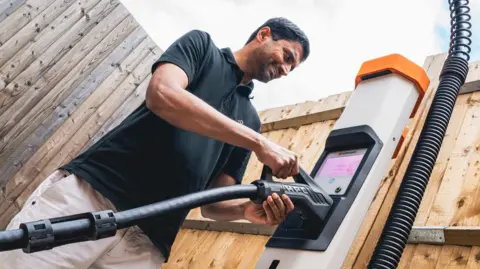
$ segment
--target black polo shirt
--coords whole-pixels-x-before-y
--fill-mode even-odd
[[[160,118],[147,108],[144,102],[137,108],[120,124],[102,137],[98,142],[67,164],[63,168],[83,178],[108,199],[120,210],[124,210],[160,201],[181,195],[204,190],[222,170],[234,178],[237,184],[241,183],[251,152],[245,149],[237,147],[203,136],[177,128]],[[250,101],[250,95],[254,84],[240,85],[243,74],[236,62],[232,52],[229,48],[218,49],[207,32],[192,30],[176,40],[160,57],[152,67],[152,73],[159,62],[170,62],[182,68],[188,76],[188,85],[187,90],[230,118],[259,132],[261,123],[257,113]],[[185,210],[147,220],[138,225],[160,249],[167,259],[174,240],[189,210]]]

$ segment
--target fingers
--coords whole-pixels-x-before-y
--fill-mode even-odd
[[[290,176],[297,175],[298,175],[300,171],[299,166],[298,157],[299,156],[295,155],[295,162],[294,160],[292,171],[291,170]]]
[[[272,196],[273,203],[272,203],[275,207],[274,211],[275,215],[277,218],[277,220],[280,220],[284,218],[286,214],[286,207],[279,195],[278,196],[275,192]]]
[[[275,193],[267,198],[263,205],[267,216],[267,224],[271,225],[275,225],[280,223],[284,220],[288,213],[290,213],[294,208],[294,204],[287,195],[283,194],[281,197]]]
[[[272,197],[273,196],[269,196],[267,199],[268,204],[271,209],[271,210],[273,213],[273,219],[276,224],[280,219],[281,219],[283,214],[282,213],[278,207],[276,203]],[[279,195],[273,194],[274,197],[276,195],[278,198],[278,196]]]
[[[274,225],[274,218],[275,220],[274,214],[267,200],[263,202],[263,207],[265,211],[266,215],[266,224],[269,225]],[[268,201],[268,198],[267,199]]]
[[[294,154],[293,156],[288,159],[288,160],[281,164],[280,168],[276,174],[274,174],[277,178],[281,178],[284,179],[294,175],[298,174],[299,169],[298,160],[297,156]]]
[[[285,205],[286,205],[287,213],[287,214],[291,212],[294,208],[294,205],[290,198],[285,194],[283,194],[282,197],[282,199]]]
[[[284,179],[294,175],[297,175],[299,171],[299,169],[298,158],[296,154],[292,152],[290,157],[288,159],[283,165],[279,173],[279,176],[277,177]]]
[[[289,172],[290,168],[288,164],[284,165],[283,165],[279,171],[276,176],[278,178],[284,179],[288,177]]]

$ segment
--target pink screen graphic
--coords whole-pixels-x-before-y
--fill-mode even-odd
[[[333,177],[344,176],[352,176],[355,172],[358,166],[362,159],[363,155],[355,155],[353,156],[349,156],[333,158],[327,159],[327,160],[323,168],[318,175],[321,176]]]

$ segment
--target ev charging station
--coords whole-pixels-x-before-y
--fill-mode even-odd
[[[326,140],[324,151],[309,175],[319,187],[331,197],[333,203],[325,217],[319,222],[304,218],[301,212],[293,211],[277,229],[268,242],[256,265],[255,269],[284,269],[311,268],[313,263],[315,268],[337,269],[341,267],[365,217],[382,179],[387,174],[392,158],[401,145],[403,133],[410,118],[414,116],[430,82],[426,72],[419,66],[399,54],[393,54],[364,62],[355,80],[355,88],[343,112]]]

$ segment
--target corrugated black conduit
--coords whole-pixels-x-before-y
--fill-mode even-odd
[[[417,144],[394,203],[391,211],[368,266],[369,269],[397,268],[409,236],[433,168],[437,158],[456,100],[460,88],[464,83],[467,75],[471,41],[471,27],[468,0],[449,0],[451,23],[451,41],[448,55],[439,78],[439,84]]]

